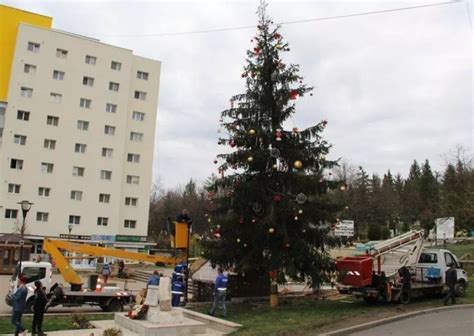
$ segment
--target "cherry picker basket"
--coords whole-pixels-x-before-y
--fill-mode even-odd
[[[341,283],[344,285],[358,287],[364,287],[370,285],[372,282],[372,276],[373,258],[370,256],[356,256],[354,257],[347,257],[340,259],[336,261],[336,266],[341,278]]]

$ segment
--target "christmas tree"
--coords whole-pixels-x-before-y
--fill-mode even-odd
[[[297,65],[283,63],[280,53],[291,51],[278,29],[266,15],[266,3],[262,1],[257,12],[259,17],[258,34],[251,40],[253,48],[247,51],[247,58],[242,75],[246,84],[246,92],[231,97],[229,109],[222,112],[220,121],[222,129],[219,144],[227,147],[227,152],[219,155],[214,162],[218,167],[220,175],[210,188],[209,195],[215,208],[208,216],[211,234],[203,242],[204,254],[214,263],[248,276],[262,274],[281,284],[288,279],[307,282],[316,288],[322,280],[322,270],[328,265],[329,259],[326,249],[336,243],[335,239],[329,236],[330,227],[327,223],[334,223],[336,210],[328,192],[341,184],[334,180],[329,170],[337,163],[326,159],[330,146],[320,135],[328,123],[324,120],[313,126],[302,130],[295,128],[286,130],[283,123],[295,113],[295,102],[306,94],[311,94],[312,88],[304,84]]]

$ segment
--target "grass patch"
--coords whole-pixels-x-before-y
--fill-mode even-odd
[[[72,324],[73,320],[72,321],[71,315],[62,315],[58,316],[45,314],[43,325],[43,330],[46,332],[50,331],[67,330],[74,329]],[[0,335],[7,334],[14,334],[14,328],[11,322],[11,317],[0,317]],[[108,320],[113,319],[114,314],[92,314],[86,316],[90,321],[101,320]],[[27,330],[31,331],[31,328],[33,316],[29,315],[22,317],[23,325]]]
[[[315,301],[306,299],[285,303],[272,309],[267,302],[259,304],[252,303],[238,304],[228,304],[228,320],[244,326],[232,335],[243,336],[288,335],[298,335],[315,334],[318,329],[343,320],[357,317],[362,319],[361,323],[380,318],[384,314],[395,315],[426,308],[438,307],[442,306],[442,297],[422,298],[415,300],[410,305],[390,304],[367,305],[363,302],[350,297],[341,301]],[[460,304],[474,303],[474,277],[471,277],[466,293],[466,297],[457,300]],[[202,313],[206,313],[211,305],[192,308]]]

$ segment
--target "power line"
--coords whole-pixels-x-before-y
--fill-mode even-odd
[[[354,17],[387,13],[400,11],[404,11],[423,8],[445,5],[449,5],[461,2],[463,0],[451,0],[453,1],[406,7],[375,11],[357,13],[325,17],[290,21],[285,21],[274,24],[277,25],[286,25],[303,23],[347,18]],[[99,37],[162,37],[167,36],[190,35],[221,32],[241,30],[257,28],[257,25],[250,25],[248,26],[242,26],[222,28],[203,30],[167,33],[136,34],[130,35],[122,35],[124,34],[114,35],[88,34]]]

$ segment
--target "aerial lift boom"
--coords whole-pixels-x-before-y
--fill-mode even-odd
[[[154,264],[175,265],[179,263],[182,259],[171,257],[145,254],[136,252],[132,252],[118,249],[94,246],[92,245],[72,243],[68,241],[56,240],[49,238],[45,238],[43,247],[45,251],[51,255],[52,260],[54,260],[58,269],[66,282],[70,283],[72,287],[81,287],[83,283],[81,278],[70,264],[65,256],[61,252],[61,250],[78,253],[95,257],[101,257],[105,256]]]

